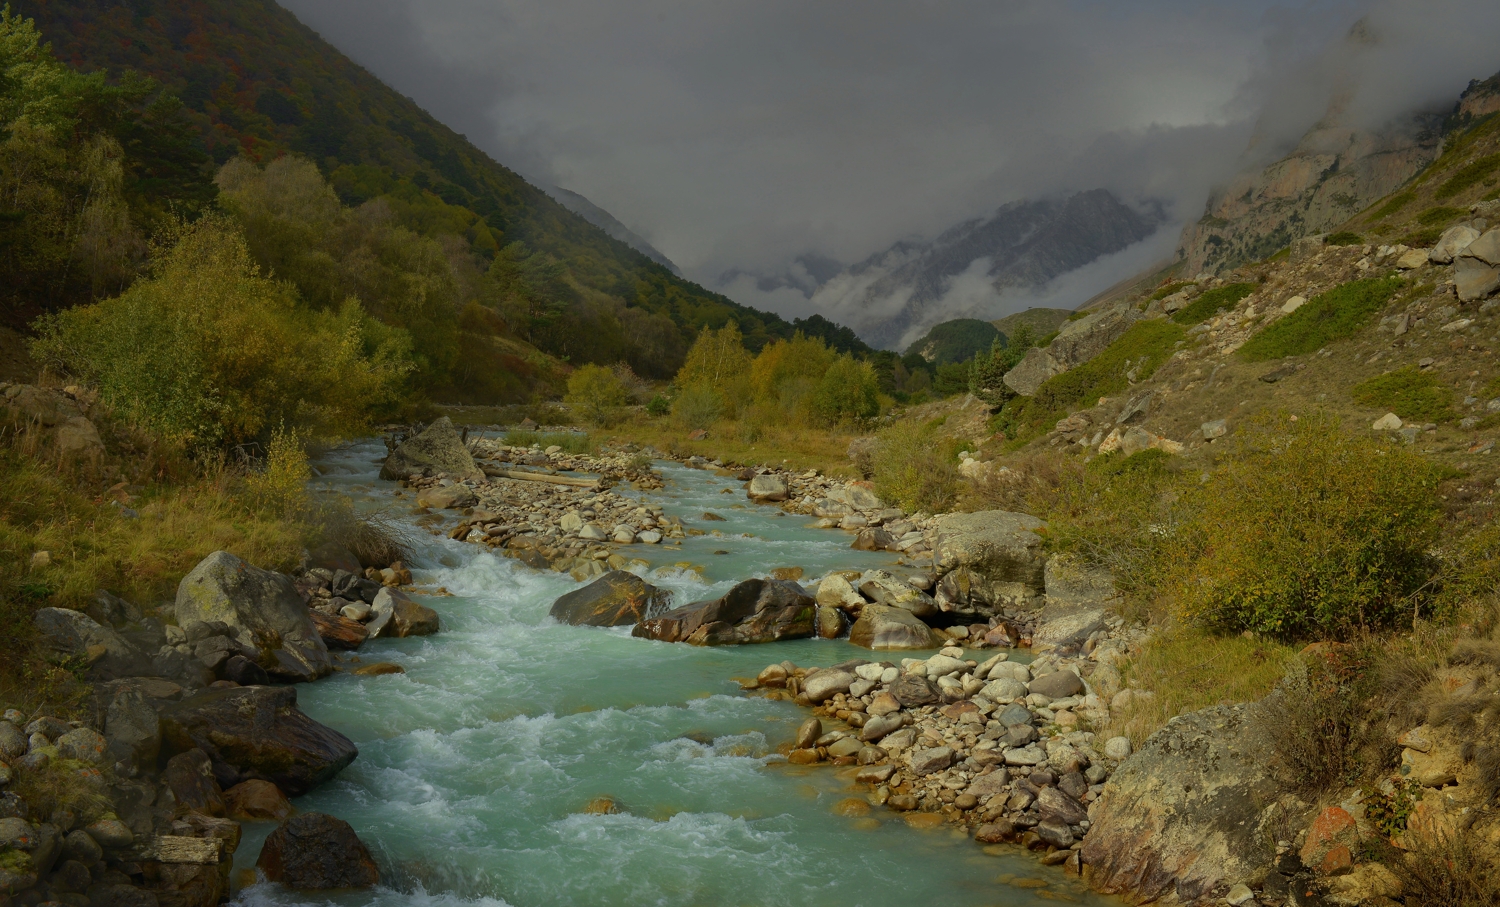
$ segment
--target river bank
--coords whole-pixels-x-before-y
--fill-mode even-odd
[[[1015,848],[987,855],[952,830],[918,830],[868,813],[847,817],[853,780],[783,761],[802,721],[793,702],[743,698],[730,678],[755,676],[768,650],[761,647],[700,648],[633,639],[624,631],[558,625],[544,615],[552,600],[579,584],[564,572],[532,570],[485,545],[465,544],[430,534],[415,578],[452,593],[439,601],[445,628],[438,637],[374,642],[376,657],[401,663],[408,673],[365,682],[340,673],[309,688],[302,701],[309,714],[352,735],[362,756],[334,782],[297,802],[345,817],[409,875],[402,883],[466,898],[502,892],[507,903],[604,903],[627,892],[678,904],[749,897],[757,903],[804,903],[826,885],[839,885],[840,897],[864,904],[903,903],[920,892],[941,888],[958,903],[1041,904],[1034,891],[1053,891],[1086,900],[1085,890]],[[646,577],[686,601],[723,594],[756,565],[799,563],[820,574],[835,565],[892,566],[891,554],[851,551],[847,535],[808,528],[775,509],[745,503],[741,482],[664,463],[663,513],[685,521],[712,503],[725,515],[723,538],[687,536],[682,553],[636,543]],[[326,465],[325,487],[379,507],[391,493],[354,454]],[[845,660],[860,651],[844,642],[808,639],[775,644],[791,660]],[[247,903],[292,903],[269,889],[246,893]],[[657,877],[666,865],[680,880],[664,888]],[[618,812],[586,812],[605,797]],[[761,870],[767,859],[786,870],[770,878]],[[689,556],[702,561],[698,571],[675,566]]]

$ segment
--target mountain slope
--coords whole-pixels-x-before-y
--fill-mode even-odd
[[[1040,287],[1055,278],[1150,236],[1163,219],[1158,211],[1142,213],[1126,205],[1104,189],[1081,192],[1063,200],[1017,201],[1001,208],[989,219],[974,219],[952,227],[929,244],[902,242],[856,265],[821,286],[813,298],[814,304],[853,326],[871,345],[891,347],[940,319],[979,314],[1006,289]]]
[[[626,226],[606,210],[600,207],[581,194],[557,186],[543,187],[546,192],[566,208],[584,218],[613,238],[624,243],[654,262],[666,268],[678,277],[683,276],[675,264],[646,240]]]
[[[980,352],[988,352],[995,340],[1003,340],[1000,331],[990,322],[974,319],[956,319],[934,325],[925,335],[906,349],[905,355],[917,354],[933,365],[968,361]]]
[[[272,0],[136,0],[126,3],[103,0],[24,0],[13,5],[18,14],[34,18],[61,61],[80,69],[136,70],[155,77],[184,101],[209,153],[220,162],[242,153],[264,162],[288,151],[303,154],[317,162],[348,204],[400,192],[435,197],[459,213],[449,218],[480,252],[517,241],[561,261],[586,299],[602,297],[670,319],[674,334],[664,346],[679,353],[702,326],[737,319],[752,349],[774,336],[789,336],[793,328],[777,316],[744,307],[684,279],[596,227],[498,163],[333,48]],[[412,224],[433,233],[448,230],[450,224]],[[580,319],[578,331],[598,320]]]

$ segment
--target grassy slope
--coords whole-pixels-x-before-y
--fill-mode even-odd
[[[17,13],[34,18],[61,60],[80,69],[136,70],[154,76],[185,100],[211,154],[220,162],[242,152],[264,161],[290,150],[317,160],[349,202],[412,187],[433,191],[446,202],[478,214],[500,245],[517,240],[565,261],[579,285],[668,316],[691,338],[700,327],[736,319],[753,349],[772,337],[790,335],[793,327],[775,315],[750,309],[676,276],[556,203],[337,51],[272,0],[143,0],[129,5],[69,0],[23,0],[12,5]]]

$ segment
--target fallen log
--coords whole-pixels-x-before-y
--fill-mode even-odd
[[[585,488],[599,488],[599,483],[597,479],[589,479],[516,470],[502,469],[486,465],[481,467],[486,475],[495,478],[503,478]]]

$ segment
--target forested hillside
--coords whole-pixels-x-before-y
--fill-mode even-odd
[[[8,288],[5,318],[17,328],[43,311],[120,291],[144,261],[144,240],[169,212],[192,217],[216,196],[212,180],[219,166],[242,156],[263,165],[290,153],[312,161],[347,209],[358,211],[375,202],[391,225],[443,246],[460,284],[451,308],[456,319],[470,302],[496,310],[494,319],[471,311],[468,327],[521,341],[573,361],[624,361],[646,376],[673,375],[699,329],[736,320],[753,350],[774,337],[789,337],[795,328],[775,315],[749,309],[677,276],[570,212],[355,64],[270,0],[191,0],[185,2],[82,0],[27,0],[13,4],[15,14],[33,18],[58,60],[78,73],[93,73],[75,134],[111,134],[120,146],[121,191],[131,210],[129,240],[111,244],[112,262],[95,263],[91,273],[31,262],[47,278]],[[465,269],[485,273],[499,260],[512,272],[531,269],[510,289],[530,296],[506,310],[462,279]],[[79,186],[91,182],[83,166],[69,168]],[[77,257],[61,250],[63,229],[53,258]],[[434,385],[457,384],[428,371]],[[458,361],[456,347],[437,357]]]

